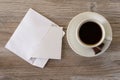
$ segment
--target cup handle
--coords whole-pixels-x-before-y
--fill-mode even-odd
[[[92,48],[94,50],[95,54],[95,55],[102,51],[102,49],[104,45],[104,43],[100,44],[99,46]]]

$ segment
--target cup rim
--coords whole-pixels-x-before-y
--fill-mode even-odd
[[[103,26],[102,23],[101,24],[98,20],[90,19],[86,19],[88,20],[83,20],[83,21],[79,23],[76,29],[76,36],[77,40],[79,43],[80,44],[85,47],[90,48],[97,47],[98,46],[104,41],[105,37],[105,31]],[[100,41],[95,44],[92,44],[94,45],[84,43],[79,37],[79,30],[82,24],[83,25],[85,23],[88,22],[93,22],[98,24],[102,31],[102,36],[101,40],[98,40]]]

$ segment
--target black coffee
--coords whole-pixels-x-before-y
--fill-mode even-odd
[[[87,22],[83,24],[82,24],[79,30],[79,37],[82,42],[89,45],[92,45],[97,43],[101,40],[102,36],[102,31],[100,27],[97,23],[93,22]]]

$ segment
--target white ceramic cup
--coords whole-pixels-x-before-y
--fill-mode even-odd
[[[79,23],[76,28],[76,38],[79,44],[83,46],[83,47],[92,48],[99,46],[101,43],[102,45],[103,40],[104,42],[105,36],[105,31],[103,26],[102,23],[101,23],[98,21],[94,19],[87,19],[89,20],[84,20]],[[82,41],[79,36],[79,31],[82,25],[88,22],[93,22],[97,24],[97,26],[98,24],[100,28],[98,29],[101,29],[102,34],[101,38],[97,43],[93,44],[87,44]],[[89,25],[88,27],[90,27]],[[80,35],[82,35],[81,33]],[[84,35],[84,34],[83,33],[83,35]]]

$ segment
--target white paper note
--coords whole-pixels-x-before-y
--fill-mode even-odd
[[[35,52],[34,50],[35,54],[34,52],[31,56],[38,58],[40,57],[44,58],[57,59],[61,59],[61,50],[62,38],[63,34],[62,33],[62,29],[60,30],[59,28],[55,27],[51,27],[48,32],[37,46],[33,47],[35,48]]]
[[[64,31],[63,33],[62,27],[60,27],[56,24],[45,17],[38,13],[32,9],[29,9],[25,16],[21,22],[18,26],[16,30],[13,34],[9,41],[8,42],[5,47],[23,59],[33,65],[39,67],[43,68],[47,62],[49,58],[54,59],[61,59],[61,52],[62,42],[62,38],[64,35]]]

